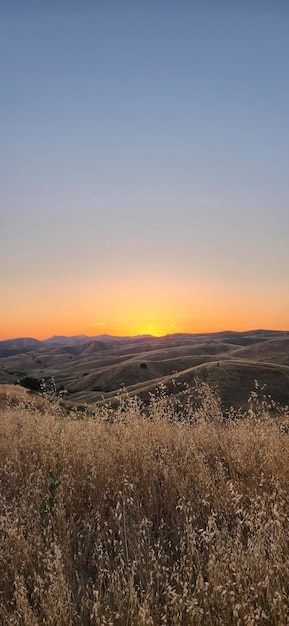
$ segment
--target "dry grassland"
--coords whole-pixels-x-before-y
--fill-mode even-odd
[[[289,441],[287,430],[288,409],[274,408],[275,418],[270,417],[270,408],[258,390],[252,394],[249,412],[243,417],[232,413],[224,418],[217,398],[206,384],[200,383],[196,390],[187,389],[184,407],[162,389],[151,398],[149,409],[144,409],[137,399],[121,401],[118,409],[98,408],[94,416],[74,414],[64,418],[57,400],[47,401],[45,410],[24,401],[1,409],[0,450],[1,499],[0,506],[0,621],[2,625],[39,626],[109,625],[114,626],[264,625],[277,626],[289,624]]]

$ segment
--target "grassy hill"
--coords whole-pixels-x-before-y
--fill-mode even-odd
[[[146,401],[159,384],[165,384],[176,394],[176,390],[172,386],[172,380],[177,379],[180,383],[193,384],[197,377],[213,386],[217,386],[225,406],[246,406],[249,395],[257,379],[260,385],[266,385],[267,393],[283,404],[289,404],[288,368],[289,364],[289,334],[284,332],[258,330],[245,333],[237,333],[229,331],[200,335],[176,334],[158,338],[150,337],[119,338],[115,337],[89,338],[83,337],[67,338],[67,346],[63,337],[37,343],[38,349],[28,350],[26,346],[34,340],[21,340],[17,349],[21,351],[14,354],[18,340],[13,340],[11,346],[12,354],[0,357],[0,383],[12,384],[28,376],[47,379],[54,378],[58,387],[68,388],[68,404],[93,403],[116,397],[125,386],[130,394],[138,394]]]
[[[247,347],[241,348],[234,353],[234,357],[240,358],[246,360],[263,361],[282,364],[289,366],[289,336],[285,337],[281,337],[274,339],[270,339],[264,342],[251,345]]]

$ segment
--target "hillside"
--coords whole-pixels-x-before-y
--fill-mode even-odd
[[[264,342],[251,345],[237,350],[234,354],[235,357],[249,360],[262,361],[283,364],[289,366],[289,336],[285,336],[274,339],[270,339]]]
[[[73,404],[94,403],[113,398],[126,388],[129,394],[138,394],[146,401],[159,384],[164,384],[176,394],[172,381],[177,380],[180,386],[184,384],[192,385],[197,378],[217,387],[225,406],[245,407],[256,380],[262,385],[266,385],[266,393],[271,394],[275,400],[284,404],[289,404],[289,335],[285,332],[257,330],[245,333],[225,332],[198,335],[194,334],[174,334],[158,338],[149,336],[126,338],[104,336],[93,338],[83,336],[69,337],[66,344],[64,337],[38,342],[32,339],[11,340],[9,349],[6,342],[2,342],[2,356],[0,360],[0,383],[12,385],[30,375],[38,380],[54,378],[57,386],[68,389],[67,402]],[[29,341],[34,349],[28,349]]]

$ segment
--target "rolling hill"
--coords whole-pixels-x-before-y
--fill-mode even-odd
[[[30,376],[39,379],[55,379],[57,386],[68,389],[68,404],[98,403],[115,398],[126,389],[129,394],[139,395],[145,402],[160,383],[165,383],[169,390],[176,393],[173,381],[190,385],[198,378],[217,388],[225,406],[245,407],[256,380],[262,385],[266,385],[266,392],[281,404],[289,404],[289,332],[257,330],[240,333],[230,331],[205,334],[174,334],[158,338],[149,336],[124,338],[120,337],[102,336],[93,338],[84,336],[68,337],[56,337],[43,341],[21,338],[0,343],[0,384],[14,384]]]

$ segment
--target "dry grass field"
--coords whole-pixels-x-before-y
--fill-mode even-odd
[[[137,398],[121,398],[117,407],[101,406],[89,414],[72,411],[70,417],[65,416],[55,394],[47,394],[41,407],[24,397],[16,404],[8,399],[1,409],[0,448],[0,537],[0,621],[3,626],[76,626],[80,625],[143,626],[197,626],[252,625],[285,626],[289,621],[289,465],[288,408],[273,407],[275,418],[271,417],[272,401],[264,397],[262,389],[256,388],[251,395],[247,412],[241,415],[233,410],[224,417],[218,397],[205,382],[199,382],[193,389],[184,388],[182,403],[162,387],[150,399],[149,406],[145,408]]]

